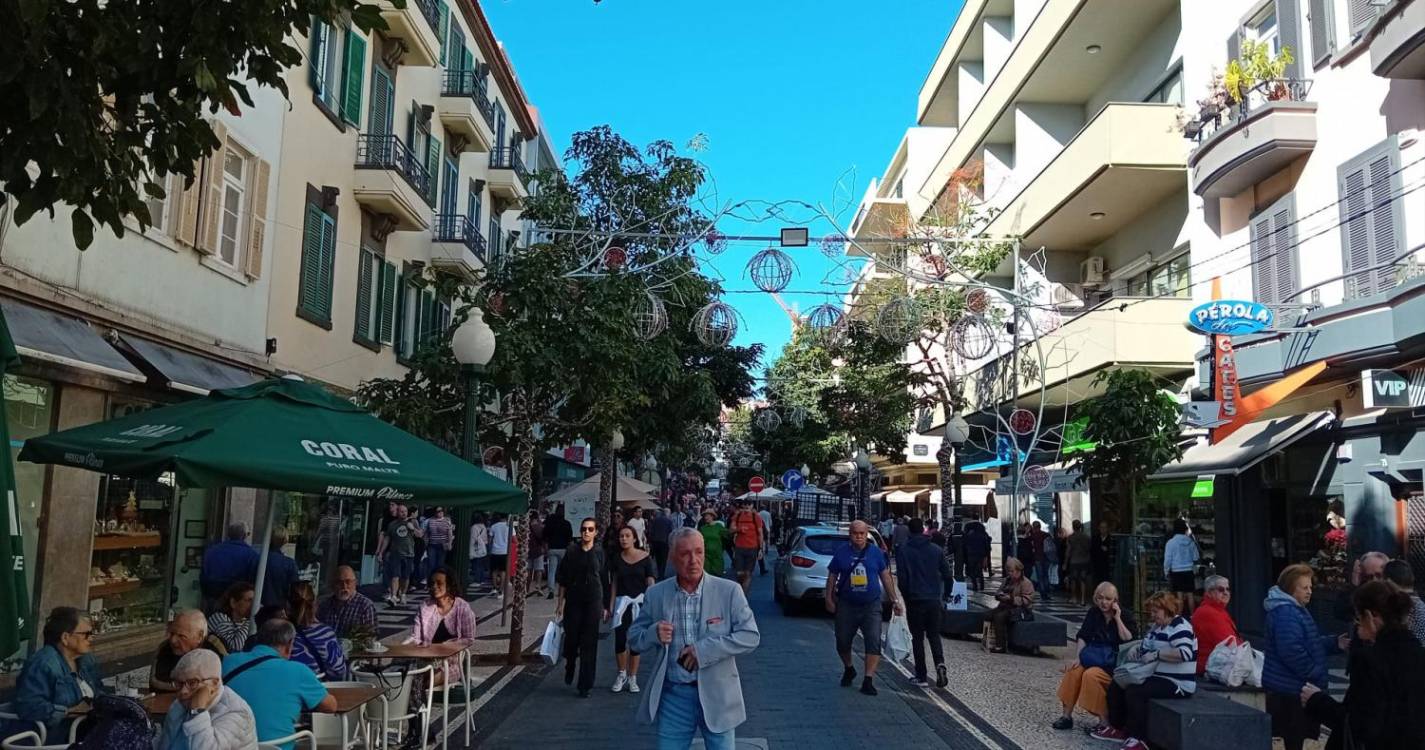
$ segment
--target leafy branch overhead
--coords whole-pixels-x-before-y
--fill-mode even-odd
[[[1084,438],[1098,444],[1094,450],[1080,455],[1073,466],[1089,479],[1105,479],[1129,492],[1143,483],[1148,475],[1182,456],[1178,424],[1181,412],[1176,400],[1162,389],[1150,372],[1136,369],[1103,371],[1094,378],[1094,386],[1105,386],[1104,394],[1079,406],[1078,415],[1088,418]]]
[[[0,2],[0,25],[7,33],[0,51],[0,159],[0,201],[11,203],[17,224],[44,210],[52,217],[57,204],[70,204],[73,238],[81,250],[91,244],[96,222],[122,237],[129,216],[145,229],[152,223],[145,200],[164,197],[169,174],[193,180],[195,163],[220,145],[204,117],[223,109],[237,115],[254,105],[249,86],[274,88],[287,95],[284,71],[304,59],[296,37],[306,35],[312,20],[346,18],[363,31],[385,27],[378,6],[350,0],[244,0],[240,2],[197,3],[186,0],[138,3],[97,0]],[[392,0],[402,8],[407,0]]]

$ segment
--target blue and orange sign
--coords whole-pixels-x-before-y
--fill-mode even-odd
[[[1275,315],[1271,309],[1259,303],[1241,300],[1215,300],[1198,305],[1189,312],[1188,326],[1208,335],[1242,335],[1262,332],[1272,327]]]

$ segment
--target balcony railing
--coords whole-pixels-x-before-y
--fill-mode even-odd
[[[423,163],[395,134],[363,134],[358,137],[356,168],[363,169],[384,169],[398,172],[411,188],[417,191],[429,205],[432,201],[434,181]]]
[[[527,181],[528,173],[518,148],[513,146],[504,146],[493,149],[490,154],[489,167],[496,169],[509,169],[514,171],[522,182]]]
[[[494,123],[493,106],[488,94],[484,76],[481,71],[471,70],[448,70],[443,75],[442,96],[455,96],[471,98],[491,129],[495,127]]]
[[[435,216],[434,233],[434,241],[460,243],[468,249],[484,264],[486,258],[486,243],[484,238],[476,227],[466,216],[457,214],[439,214]]]
[[[419,9],[423,17],[429,22],[431,29],[438,34],[441,28],[440,17],[439,10],[434,0],[406,0],[409,2],[414,2]]]
[[[1201,101],[1197,118],[1189,121],[1184,127],[1184,135],[1200,145],[1212,139],[1214,134],[1249,118],[1254,112],[1271,103],[1286,101],[1297,102],[1306,101],[1313,81],[1297,79],[1268,79],[1260,82],[1246,91],[1240,101],[1222,102],[1209,99]]]

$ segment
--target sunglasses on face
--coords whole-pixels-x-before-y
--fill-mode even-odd
[[[80,631],[71,631],[71,635],[89,640],[92,640],[96,631],[92,630]]]
[[[584,526],[579,529],[583,532],[593,533],[596,532],[596,527]]]

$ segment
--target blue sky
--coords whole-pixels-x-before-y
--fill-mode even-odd
[[[707,136],[707,149],[698,155],[715,179],[719,202],[796,200],[842,208],[837,222],[846,227],[869,180],[880,175],[906,128],[913,125],[917,93],[960,7],[961,0],[727,0],[717,2],[673,0],[486,0],[482,5],[498,38],[504,43],[529,98],[537,106],[560,153],[574,132],[605,123],[639,146],[660,138],[682,145],[699,133]],[[727,299],[742,315],[737,344],[765,343],[769,364],[790,337],[790,321],[774,299],[757,289],[743,274],[747,261],[767,243],[736,243],[712,259],[706,273],[722,277]],[[842,264],[811,248],[790,250],[798,267],[789,290],[844,291]],[[776,235],[781,221],[750,223],[725,220],[718,225],[725,234]],[[792,293],[782,299],[804,311],[838,297]],[[815,212],[788,208],[789,224],[808,220]],[[830,233],[826,224],[812,224],[813,235]],[[746,211],[766,216],[765,208]]]

